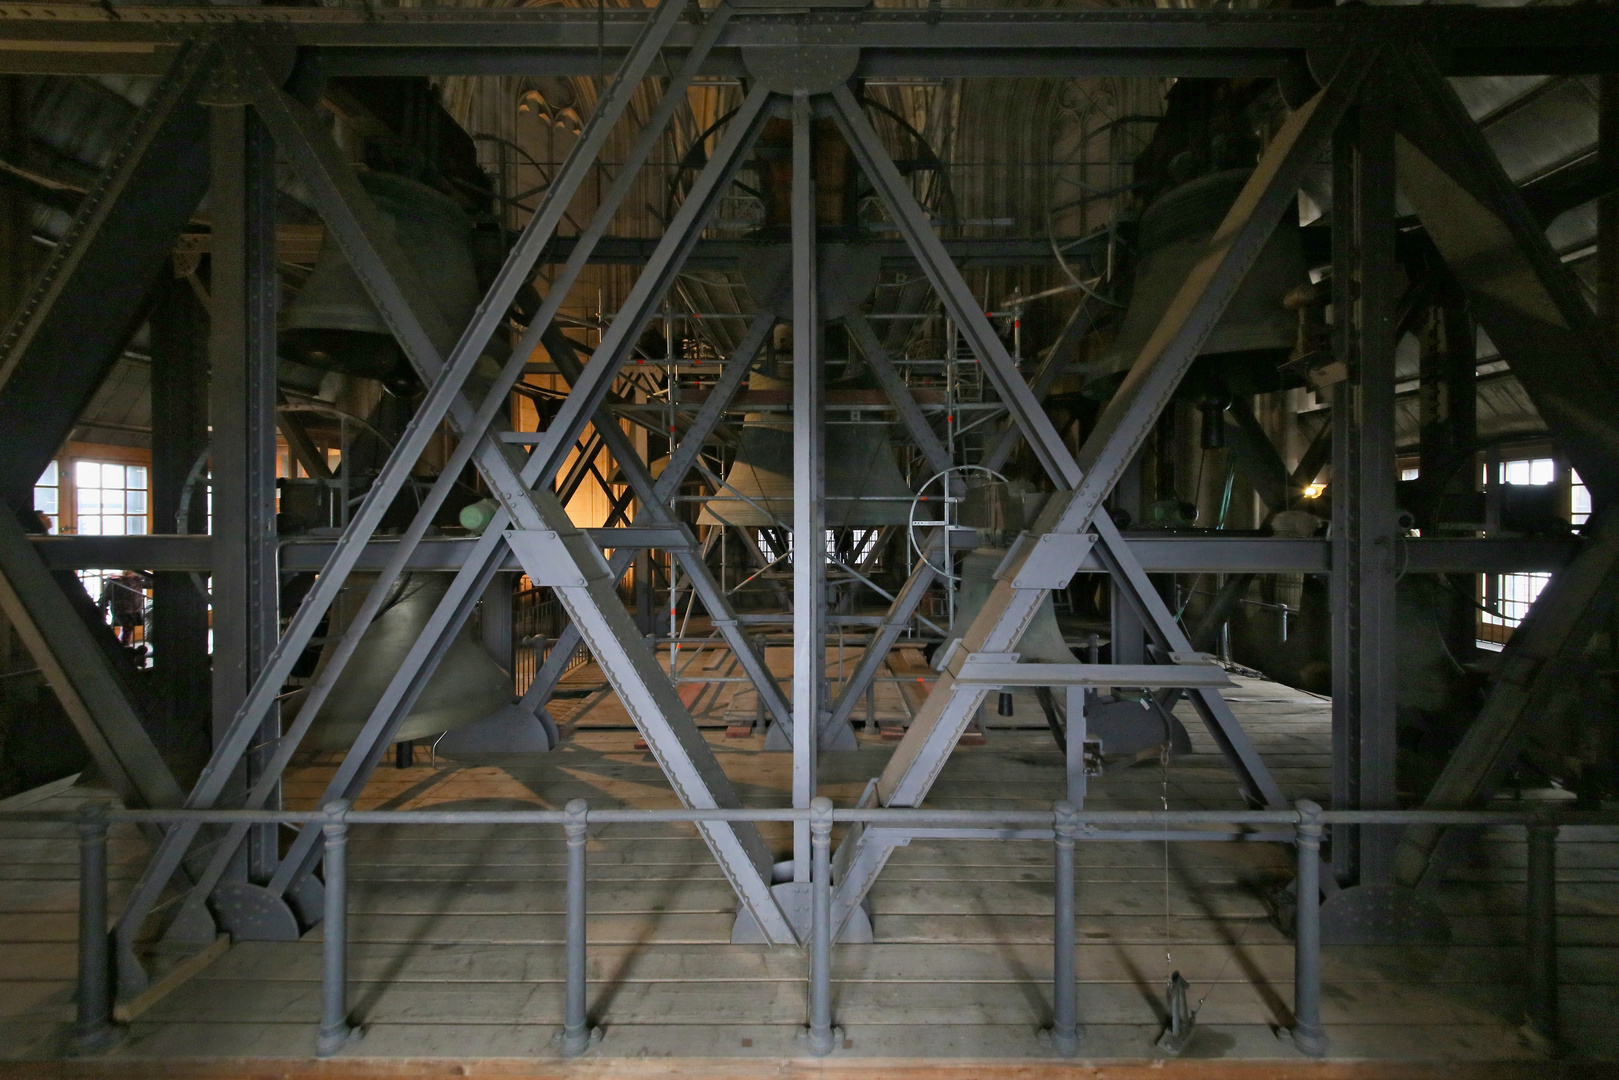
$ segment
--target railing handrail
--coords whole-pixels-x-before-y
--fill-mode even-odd
[[[323,824],[335,820],[351,825],[500,824],[562,825],[572,819],[566,812],[547,810],[257,810],[164,808],[131,810],[107,804],[106,817],[110,823],[172,824],[186,822],[204,824]],[[1619,826],[1619,812],[1564,810],[1544,807],[1526,810],[1321,810],[1318,818],[1323,824],[1438,825],[1526,825],[1553,823],[1563,827]],[[833,823],[927,827],[972,826],[1045,826],[1053,822],[1053,811],[933,809],[929,808],[851,807],[832,810]],[[1080,828],[1115,825],[1298,825],[1303,818],[1298,810],[1075,810],[1072,821]],[[734,822],[792,822],[812,820],[809,808],[618,808],[585,810],[588,824]],[[0,822],[75,822],[82,810],[0,810]]]
[[[323,835],[326,874],[323,899],[322,1006],[316,1049],[320,1057],[334,1053],[358,1037],[347,1004],[347,833],[355,824],[561,824],[568,843],[567,875],[565,1021],[560,1043],[565,1057],[582,1053],[594,1039],[586,1012],[586,834],[590,822],[809,821],[814,851],[809,933],[800,941],[811,951],[809,1049],[817,1057],[830,1052],[836,1041],[831,1019],[832,882],[830,836],[835,822],[868,824],[899,835],[1056,842],[1052,1045],[1064,1056],[1076,1054],[1079,1043],[1074,946],[1074,844],[1079,839],[1112,841],[1289,840],[1288,832],[1233,832],[1242,825],[1289,826],[1297,858],[1295,921],[1294,1025],[1287,1031],[1295,1046],[1313,1057],[1325,1053],[1326,1036],[1320,1020],[1320,847],[1327,824],[1525,825],[1529,854],[1529,1024],[1548,1040],[1557,1032],[1555,853],[1558,834],[1566,825],[1619,825],[1619,813],[1567,811],[1545,803],[1527,810],[1392,810],[1328,811],[1305,799],[1289,810],[1080,810],[1063,800],[1047,811],[835,807],[822,796],[806,808],[590,809],[584,799],[573,799],[564,810],[355,810],[344,800],[315,811],[185,809],[123,810],[106,800],[84,803],[72,811],[0,811],[0,821],[74,821],[81,841],[78,1020],[71,1045],[79,1052],[97,1051],[114,1041],[107,928],[107,833],[112,822],[179,823],[286,822],[317,826]],[[1188,825],[1225,825],[1225,830],[1171,830]]]

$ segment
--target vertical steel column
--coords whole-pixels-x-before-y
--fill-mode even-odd
[[[1597,312],[1600,323],[1614,337],[1619,338],[1619,192],[1611,191],[1597,200]],[[1598,170],[1601,176],[1619,175],[1619,74],[1600,75],[1598,113]]]
[[[325,819],[321,825],[324,841],[324,895],[322,991],[322,1018],[316,1042],[316,1057],[330,1057],[361,1034],[360,1029],[350,1025],[347,1002],[346,969],[346,850],[348,827],[345,816],[351,804],[346,800],[334,800],[324,807]]]
[[[184,522],[178,519],[186,484],[196,460],[208,449],[207,410],[207,313],[189,282],[164,274],[149,319],[152,358],[150,394],[152,421],[152,495],[149,532],[205,534],[207,502],[204,491],[193,489]],[[153,681],[156,687],[163,730],[158,740],[160,748],[203,759],[210,747],[208,629],[207,597],[194,583],[201,580],[186,572],[154,573],[151,638]]]
[[[1558,1039],[1559,1001],[1556,920],[1556,848],[1559,826],[1551,821],[1539,821],[1527,826],[1527,953],[1528,997],[1526,1013],[1527,1026],[1533,1034],[1553,1044]]]
[[[81,807],[78,818],[80,850],[77,1019],[71,1038],[71,1050],[77,1054],[90,1054],[106,1048],[118,1040],[119,1033],[112,1023],[111,977],[108,928],[107,865],[108,803],[94,802]]]
[[[807,1038],[810,1053],[819,1058],[831,1054],[839,1036],[831,1024],[831,957],[832,937],[831,918],[832,896],[831,867],[831,840],[833,805],[828,797],[816,797],[810,804],[811,815],[809,823],[813,849],[812,904],[810,935],[810,1014]]]
[[[588,1025],[586,1007],[587,1001],[586,969],[587,841],[588,805],[584,799],[573,799],[566,806],[567,877],[566,890],[566,965],[565,1020],[562,1036],[562,1053],[569,1057],[582,1054],[593,1039]]]
[[[1321,969],[1320,942],[1320,846],[1323,829],[1320,819],[1321,808],[1311,800],[1301,800],[1295,804],[1300,816],[1296,831],[1297,872],[1296,895],[1294,1025],[1289,1031],[1294,1044],[1307,1055],[1317,1057],[1325,1055],[1327,1041],[1320,1019]]]
[[[214,649],[212,695],[215,739],[223,738],[278,637],[275,510],[276,309],[274,148],[259,119],[244,106],[212,107],[210,208],[214,238],[211,259],[210,400],[213,498],[212,591]],[[247,874],[261,880],[273,871],[277,853],[275,826],[258,826],[249,831]],[[280,731],[278,711],[269,708],[249,756],[240,794],[254,783]],[[278,807],[278,793],[262,805]]]
[[[1078,1027],[1075,952],[1074,846],[1077,829],[1075,804],[1067,800],[1056,802],[1054,809],[1055,857],[1054,866],[1055,878],[1053,980],[1053,1026],[1051,1036],[1054,1047],[1061,1056],[1071,1057],[1077,1054],[1082,1037]],[[1073,730],[1070,726],[1069,747],[1074,747]]]
[[[793,658],[793,807],[808,807],[815,794],[818,740],[824,693],[825,646],[825,544],[824,510],[825,434],[817,282],[817,257],[811,108],[807,92],[795,92],[791,106],[793,130],[791,209],[793,300]],[[793,881],[810,882],[810,822],[794,822]]]
[[[1348,379],[1333,389],[1333,634],[1334,806],[1376,810],[1395,807],[1395,716],[1396,700],[1395,595],[1397,523],[1395,464],[1394,358],[1398,272],[1395,260],[1395,192],[1394,131],[1375,79],[1369,81],[1359,108],[1340,126],[1335,143],[1335,182],[1343,183],[1335,204],[1333,289],[1338,353],[1348,364]],[[1362,827],[1337,833],[1334,849],[1335,872],[1367,884],[1391,880],[1395,834],[1389,827]]]
[[[1067,802],[1076,808],[1084,806],[1087,789],[1084,754],[1084,744],[1087,733],[1085,706],[1086,687],[1081,686],[1066,687],[1066,762]]]

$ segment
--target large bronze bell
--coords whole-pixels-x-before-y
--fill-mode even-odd
[[[949,635],[936,655],[947,655],[952,642],[960,638],[982,609],[996,583],[993,576],[1008,552],[1003,548],[984,548],[973,551],[962,560],[955,612]],[[1057,623],[1051,595],[1047,593],[1022,637],[1014,648],[1021,662],[1075,664],[1076,658],[1064,641]]]
[[[1133,291],[1114,343],[1084,387],[1087,396],[1109,398],[1136,360],[1246,183],[1251,171],[1238,169],[1213,173],[1184,183],[1164,193],[1147,208],[1141,219]],[[1201,350],[1199,364],[1233,393],[1254,393],[1282,388],[1283,378],[1277,369],[1296,345],[1298,317],[1283,304],[1288,292],[1309,282],[1295,206],[1286,213]],[[1197,386],[1201,381],[1195,374],[1188,383]]]
[[[1049,496],[1023,480],[971,482],[959,509],[959,524],[975,529],[983,546],[967,555],[962,562],[953,623],[940,655],[947,654],[950,642],[959,639],[981,610],[995,584],[993,574],[1007,554],[1007,548],[1033,523]],[[1057,623],[1052,598],[1048,592],[1016,648],[1023,662],[1073,663],[1075,658],[1063,639]]]
[[[907,523],[913,494],[897,467],[888,425],[878,423],[834,424],[828,428],[825,480],[825,524],[828,529],[869,528]],[[749,413],[744,416],[737,455],[726,477],[727,489],[722,489],[715,500],[706,503],[697,523],[704,525],[723,524],[751,528],[791,525],[793,501],[792,423],[781,414]],[[792,383],[755,374],[750,377],[750,389],[790,389]],[[832,419],[836,420],[836,409],[829,409]]]
[[[281,313],[280,351],[287,359],[315,368],[385,380],[399,375],[402,358],[392,334],[328,229],[315,266],[303,288]],[[473,223],[452,199],[425,184],[392,173],[369,171],[358,176],[408,259],[423,275],[438,308],[451,328],[459,332],[469,321],[480,297],[472,250]]]
[[[401,578],[388,605],[366,631],[301,745],[319,750],[345,750],[351,746],[447,590],[453,575],[442,573],[412,573]],[[394,739],[398,741],[434,735],[478,721],[511,704],[514,694],[511,678],[464,627],[455,639]],[[325,668],[343,632],[375,580],[371,575],[350,575],[347,588],[332,610],[326,643],[313,674],[317,677]],[[303,694],[294,694],[283,702],[283,721],[289,724],[302,704]]]

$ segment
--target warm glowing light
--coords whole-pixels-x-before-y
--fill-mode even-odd
[[[1326,485],[1321,483],[1311,483],[1304,489],[1303,496],[1307,499],[1314,499],[1320,497],[1326,489]]]

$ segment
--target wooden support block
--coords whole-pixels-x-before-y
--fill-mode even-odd
[[[125,1025],[149,1009],[222,956],[231,948],[229,934],[218,934],[213,942],[177,965],[150,985],[141,993],[128,1001],[116,1004],[113,1011],[115,1021]]]

